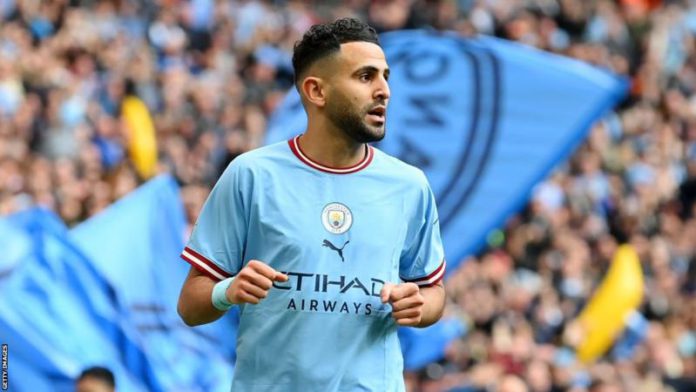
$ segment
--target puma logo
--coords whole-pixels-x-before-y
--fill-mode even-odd
[[[338,248],[328,240],[324,239],[323,242],[322,246],[327,247],[337,252],[343,263],[344,261],[343,250],[348,243],[350,242],[349,240],[345,242],[343,246],[340,248]]]

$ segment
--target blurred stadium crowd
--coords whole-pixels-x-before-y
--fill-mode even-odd
[[[696,227],[696,1],[625,0],[358,0],[340,1],[242,0],[76,1],[0,0],[0,213],[4,215],[37,204],[54,210],[70,225],[94,215],[143,181],[128,158],[129,130],[120,116],[120,103],[127,94],[137,94],[152,111],[159,153],[158,170],[172,172],[180,183],[189,221],[193,222],[214,181],[234,156],[262,144],[267,118],[292,84],[291,52],[293,43],[314,23],[344,16],[360,16],[381,31],[409,28],[453,29],[464,35],[491,34],[586,61],[631,77],[631,96],[595,126],[573,158],[536,189],[528,207],[491,238],[487,251],[465,263],[446,283],[450,301],[446,314],[466,321],[467,334],[448,348],[446,358],[406,377],[411,391],[588,391],[592,392],[696,390]],[[572,353],[579,334],[572,322],[601,278],[619,241],[634,244],[640,256],[646,277],[646,297],[640,311],[649,328],[637,344],[612,351],[592,366],[581,366]]]

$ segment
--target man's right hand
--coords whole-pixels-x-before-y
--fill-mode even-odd
[[[230,285],[227,289],[226,294],[228,301],[234,304],[241,304],[246,303],[253,304],[257,304],[268,295],[268,291],[272,286],[273,282],[286,282],[289,278],[288,276],[275,270],[263,262],[255,260],[250,260],[235,277]]]

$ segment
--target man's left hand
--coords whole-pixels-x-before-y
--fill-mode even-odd
[[[398,284],[386,283],[381,290],[381,299],[382,303],[390,303],[392,307],[392,316],[396,321],[398,325],[405,326],[420,326],[425,299],[420,292],[419,286],[413,283],[404,283]]]

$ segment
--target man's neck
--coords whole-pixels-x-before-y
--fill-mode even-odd
[[[304,154],[313,161],[325,166],[335,168],[344,168],[354,166],[358,164],[365,158],[366,154],[365,144],[355,142],[339,130],[328,127],[320,130],[315,128],[308,127],[307,131],[300,137],[298,142],[301,149]]]

